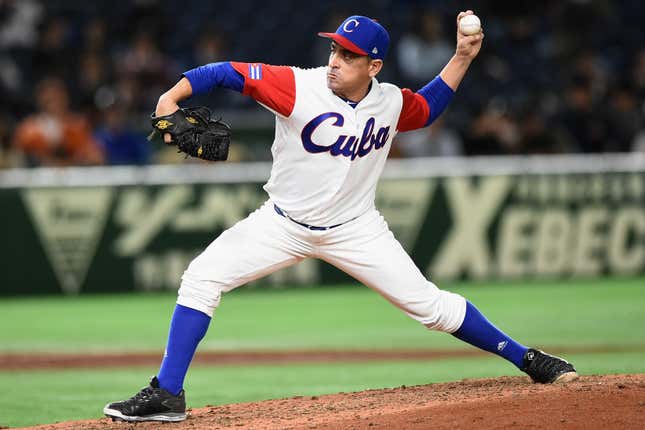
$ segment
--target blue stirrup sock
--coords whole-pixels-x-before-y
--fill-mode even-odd
[[[170,326],[167,345],[163,360],[158,374],[159,386],[174,395],[179,394],[183,388],[183,383],[189,366],[199,343],[206,333],[211,320],[209,316],[199,311],[177,304],[173,314]]]
[[[463,324],[457,331],[451,334],[459,339],[472,345],[500,356],[515,364],[520,369],[523,365],[523,357],[528,348],[518,343],[501,331],[485,318],[477,308],[467,300],[466,312]]]

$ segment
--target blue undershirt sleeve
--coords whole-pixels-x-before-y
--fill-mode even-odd
[[[207,93],[215,87],[219,87],[231,89],[236,91],[242,93],[244,86],[244,77],[235,70],[229,62],[220,62],[216,63],[212,63],[195,68],[181,74],[188,79],[192,87],[193,95],[198,95]]]
[[[454,94],[454,92],[443,80],[439,75],[418,91],[416,92],[425,98],[429,106],[430,111],[430,115],[425,125],[426,126],[430,125],[445,109],[451,100]]]

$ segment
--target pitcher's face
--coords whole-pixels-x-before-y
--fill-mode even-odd
[[[352,94],[356,89],[367,86],[372,78],[380,71],[382,64],[382,60],[373,60],[367,56],[363,56],[350,51],[342,47],[336,43],[332,41],[330,54],[328,62],[327,81],[328,87],[335,93],[339,95]]]

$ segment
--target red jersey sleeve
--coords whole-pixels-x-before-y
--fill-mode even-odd
[[[292,68],[288,66],[276,66],[259,63],[253,63],[231,62],[232,67],[240,74],[244,77],[244,83],[243,94],[251,97],[275,113],[287,117],[291,115],[295,104],[295,76]]]
[[[428,103],[424,97],[418,93],[415,93],[406,88],[407,89],[402,89],[403,103],[401,112],[397,126],[397,130],[403,132],[418,129],[424,127],[427,123],[430,116],[430,109]]]

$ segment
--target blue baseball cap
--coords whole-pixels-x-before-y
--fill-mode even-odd
[[[390,38],[386,29],[374,20],[364,16],[355,15],[347,18],[343,22],[334,33],[319,32],[318,36],[332,39],[338,44],[349,51],[375,59],[384,59],[388,50]]]

